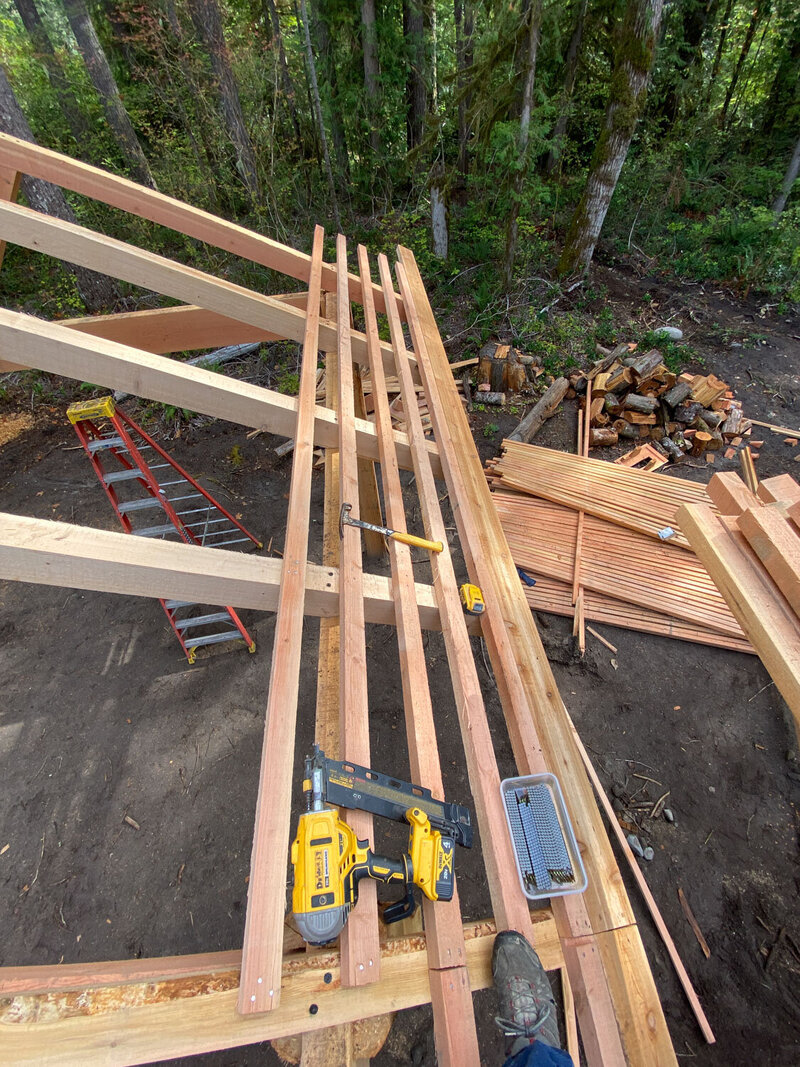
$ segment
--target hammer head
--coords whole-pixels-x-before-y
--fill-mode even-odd
[[[348,503],[343,503],[341,507],[339,521],[339,529],[340,539],[343,539],[343,528],[345,524],[350,524],[349,514],[352,509],[352,505]]]

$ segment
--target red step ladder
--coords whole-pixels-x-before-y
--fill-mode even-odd
[[[70,405],[67,415],[125,532],[138,537],[177,538],[188,544],[209,547],[226,547],[247,542],[261,548],[262,544],[193,478],[175,462],[163,448],[115,404],[112,396]],[[194,664],[199,649],[224,642],[243,640],[251,653],[255,651],[255,643],[231,606],[209,611],[197,603],[160,599],[161,604],[190,664]],[[148,523],[154,512],[160,521],[149,525],[138,525],[140,516]],[[144,452],[154,452],[154,457],[144,458]]]

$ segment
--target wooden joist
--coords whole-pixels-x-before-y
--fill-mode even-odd
[[[311,256],[178,200],[67,156],[0,132],[0,167],[3,171],[31,175],[144,218],[302,281],[308,282],[311,269]],[[336,292],[336,269],[331,265],[323,264],[322,281],[326,291]],[[351,299],[361,302],[360,280],[354,275],[348,275]],[[379,310],[385,311],[383,293],[375,285],[374,297]],[[402,316],[403,312],[401,300],[393,293],[394,302]]]
[[[309,531],[313,446],[313,433],[320,312],[322,256],[324,233],[321,227],[315,228],[301,372],[298,412],[280,590],[275,631],[249,881],[238,1011],[243,1015],[275,1009],[280,1002],[286,859],[289,843],[294,745],[299,685]]]
[[[204,368],[187,366],[165,357],[75,331],[59,324],[45,322],[32,316],[0,309],[0,356],[16,364],[128,392],[133,395],[184,408],[249,427],[295,438],[298,402],[296,398],[220,375]],[[314,409],[314,443],[325,447],[338,445],[338,427],[336,414],[323,406]],[[371,459],[378,459],[378,446],[374,426],[364,420],[355,420],[356,442],[359,453]],[[399,461],[404,469],[412,468],[407,436],[394,431]],[[425,444],[438,470],[438,450],[432,441]]]
[[[443,1066],[461,1067],[479,1060],[477,1032],[467,969],[458,892],[456,887],[452,901],[435,903],[422,898],[429,959],[437,1059]],[[397,610],[397,633],[407,737],[412,781],[429,789],[435,797],[444,797],[444,792],[419,614],[414,591],[415,582],[409,546],[393,540],[389,542],[392,584]],[[369,288],[363,284],[365,324],[375,407],[375,418],[381,453],[381,467],[387,519],[390,528],[406,532],[406,520],[382,361],[378,349],[378,326]],[[367,249],[358,246],[359,272],[363,282],[370,277]]]
[[[500,778],[475,663],[466,627],[447,535],[432,470],[421,445],[424,435],[419,411],[413,402],[414,394],[409,365],[402,348],[402,328],[398,317],[389,310],[389,325],[396,356],[397,373],[408,412],[408,428],[416,465],[415,471],[425,535],[430,540],[443,542],[443,552],[430,554],[433,584],[441,614],[446,652],[450,669],[472,795],[475,807],[493,912],[500,929],[514,929],[527,936],[529,925],[528,907],[517,878],[510,876],[516,869],[500,793]],[[386,256],[378,256],[378,263],[382,282],[387,292],[392,282]],[[419,356],[420,329],[415,310],[406,304],[407,313],[411,318],[415,349]],[[398,282],[405,301],[407,291],[404,274],[398,263]]]
[[[590,1063],[622,1063],[618,1024],[630,1063],[676,1063],[662,1010],[618,870],[566,719],[566,714],[500,527],[432,314],[412,252],[401,248],[398,256],[409,277],[410,294],[404,293],[415,350],[434,417],[434,425],[450,495],[458,504],[454,511],[471,578],[482,588],[488,605],[483,624],[519,772],[530,773],[547,767],[559,776],[588,869],[589,887],[582,898],[564,898],[554,909],[563,941],[584,1046]],[[410,302],[425,316],[415,333]]]
[[[362,558],[362,533],[355,526],[345,525],[342,529],[340,549],[340,628],[339,695],[341,758],[366,767],[370,767],[369,702],[367,687],[366,641],[364,625]],[[351,518],[358,519],[360,515],[359,476],[355,437],[353,365],[351,355],[350,305],[347,287],[347,250],[345,237],[337,236],[338,287],[337,292],[337,355],[339,435],[339,496],[341,505],[351,504]],[[380,961],[378,944],[377,885],[373,879],[364,879],[359,887],[358,900],[341,935],[342,977],[344,986],[358,986],[378,981]],[[372,816],[363,811],[347,811],[344,816],[358,838],[373,843]]]

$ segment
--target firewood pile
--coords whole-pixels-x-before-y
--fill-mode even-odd
[[[689,454],[696,457],[722,450],[726,458],[733,458],[738,448],[748,443],[752,425],[743,415],[741,402],[736,400],[727,383],[713,375],[676,374],[669,370],[657,349],[639,354],[632,345],[622,344],[607,354],[588,371],[572,375],[569,380],[584,409],[587,401],[590,405],[590,448],[648,440],[655,452],[674,462]]]

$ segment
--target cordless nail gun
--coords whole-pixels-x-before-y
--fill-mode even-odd
[[[416,910],[415,885],[432,901],[452,899],[454,886],[453,860],[455,843],[470,848],[474,837],[469,809],[434,799],[428,790],[355,765],[327,759],[317,745],[305,762],[304,788],[306,811],[299,818],[297,835],[290,850],[294,870],[293,911],[300,935],[309,943],[322,946],[337,938],[357,901],[359,880],[368,877],[384,883],[401,883],[407,887],[404,898],[386,908],[382,917],[387,924],[409,917]],[[378,856],[371,851],[366,840],[359,840],[338,812],[338,807],[362,810],[410,825],[408,851],[398,860]]]

